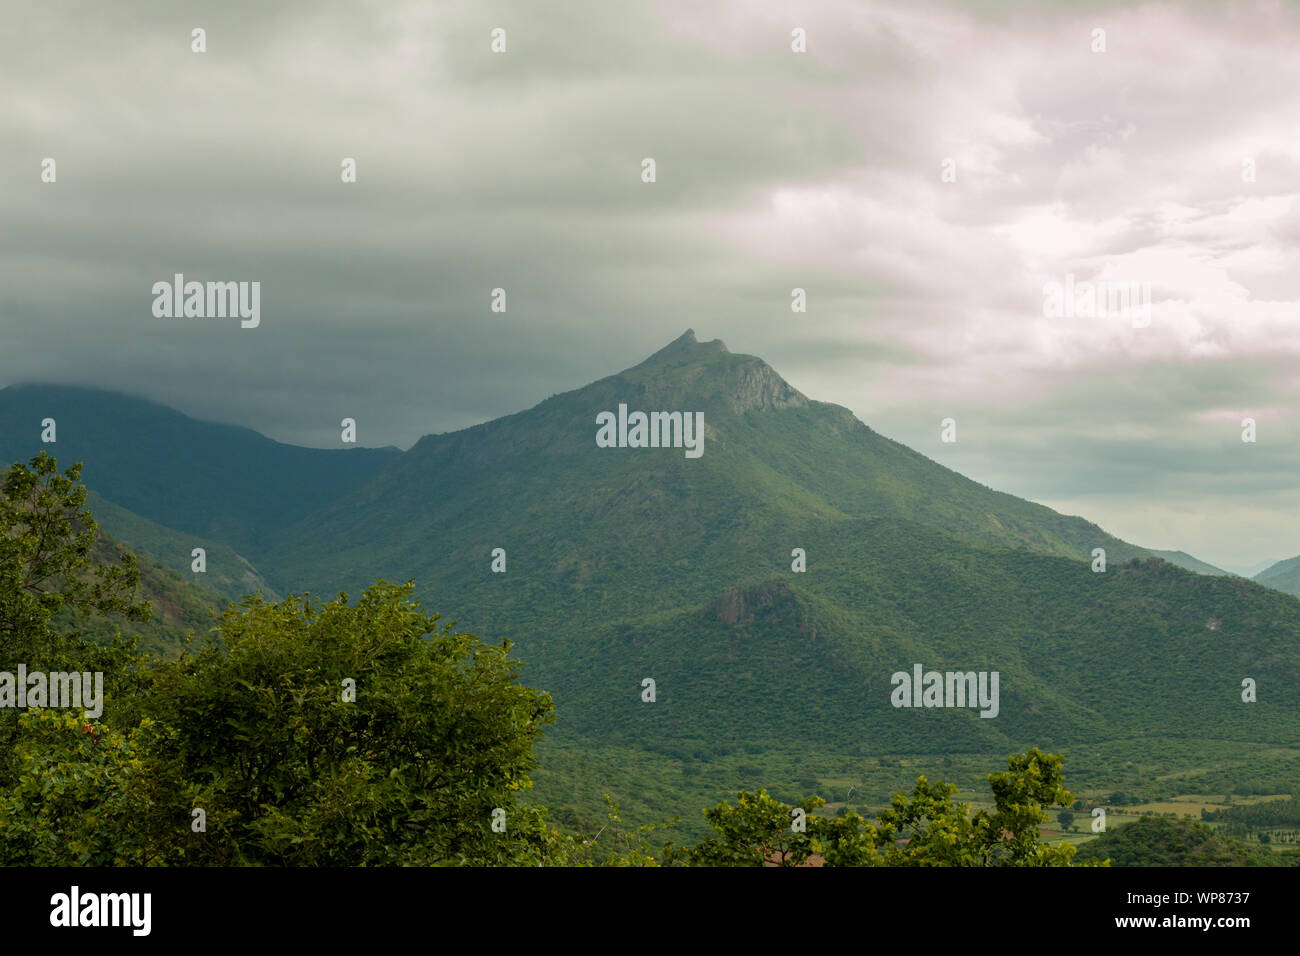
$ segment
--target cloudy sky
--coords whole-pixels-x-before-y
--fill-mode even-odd
[[[986,484],[1092,519],[1114,534],[1153,548],[1178,548],[1236,571],[1300,553],[1300,55],[1300,6],[1276,3],[1044,4],[729,0],[325,3],[53,2],[32,6],[0,34],[0,383],[81,383],[132,391],[199,417],[247,425],[285,442],[335,446],[341,417],[358,419],[362,444],[410,446],[420,435],[481,423],[636,363],[686,329],[766,360],[808,396],[845,405],[871,426]],[[154,317],[151,285],[179,272],[198,280],[260,280],[262,323]],[[1149,324],[1120,316],[1046,315],[1044,286],[1067,278],[1150,284]],[[958,442],[940,443],[940,420],[957,419]],[[792,288],[807,290],[807,314],[791,313]],[[357,183],[341,183],[342,158],[356,158]],[[488,309],[494,287],[507,289],[507,312]],[[656,183],[641,182],[643,158],[656,160]],[[206,53],[191,52],[193,29],[206,30]],[[55,159],[57,182],[41,182],[43,159]],[[1241,441],[1245,417],[1256,420],[1257,442]],[[492,52],[493,29],[505,30],[505,53]],[[794,29],[806,31],[806,53],[792,51]]]

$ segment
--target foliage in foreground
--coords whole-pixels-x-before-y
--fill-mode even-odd
[[[208,644],[173,661],[153,661],[119,640],[107,649],[52,625],[65,610],[143,620],[150,608],[134,600],[139,571],[129,555],[119,566],[94,567],[95,524],[86,509],[77,466],[60,475],[55,460],[44,455],[9,470],[0,500],[0,672],[102,671],[105,707],[97,719],[66,710],[0,708],[0,862],[7,864],[186,864],[349,865],[525,862],[544,859],[552,838],[536,811],[516,811],[515,794],[530,786],[533,744],[554,712],[548,695],[521,687],[508,644],[493,646],[438,624],[409,598],[411,587],[378,583],[351,606],[344,595],[323,605],[296,596],[274,605],[254,596],[225,610]]]
[[[18,781],[0,800],[0,828],[6,835],[0,857],[6,863],[277,865],[413,865],[514,862],[529,851],[528,834],[519,834],[513,795],[529,785],[533,741],[553,715],[550,698],[519,685],[508,645],[492,646],[437,624],[408,600],[410,587],[378,583],[350,607],[344,596],[321,606],[294,597],[275,605],[251,598],[225,611],[215,640],[196,653],[153,665],[133,723],[110,699],[102,720],[92,723],[47,710],[22,714]],[[489,825],[496,811],[507,827],[505,839]]]
[[[989,775],[995,809],[971,813],[971,806],[953,801],[957,786],[943,781],[932,784],[919,776],[911,795],[895,794],[891,807],[881,813],[874,824],[853,812],[832,819],[812,815],[825,802],[816,796],[794,806],[775,801],[765,790],[738,793],[736,805],[724,802],[705,813],[717,836],[689,849],[668,848],[667,859],[692,865],[760,866],[800,866],[817,853],[827,866],[1068,866],[1077,848],[1065,842],[1050,847],[1041,841],[1039,825],[1047,820],[1047,807],[1070,805],[1074,796],[1062,787],[1062,756],[1033,750],[1009,758],[1008,771]],[[793,820],[799,820],[803,832],[792,829]]]
[[[45,454],[8,472],[0,499],[0,671],[104,671],[105,709],[98,718],[67,710],[0,710],[0,864],[38,865],[799,865],[817,853],[827,865],[1024,866],[1066,865],[1075,848],[1043,846],[1037,832],[1049,806],[1067,806],[1073,798],[1062,785],[1060,756],[1033,751],[1010,758],[1008,772],[989,775],[996,809],[974,813],[953,801],[955,785],[919,778],[910,797],[899,793],[874,824],[853,813],[833,819],[814,814],[824,801],[814,796],[793,809],[760,790],[705,812],[717,835],[694,847],[670,847],[658,859],[648,844],[649,826],[628,831],[611,801],[608,838],[565,835],[548,823],[545,809],[516,802],[530,785],[534,745],[554,714],[550,696],[521,686],[508,641],[496,646],[438,623],[411,599],[413,586],[378,582],[351,605],[344,594],[324,604],[293,596],[274,604],[253,596],[227,608],[206,645],[175,660],[153,660],[118,640],[106,648],[51,626],[63,611],[144,619],[150,609],[133,597],[140,575],[129,555],[117,567],[94,566],[95,530],[75,466],[62,475]]]

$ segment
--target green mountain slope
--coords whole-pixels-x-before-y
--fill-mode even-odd
[[[533,679],[555,694],[560,713],[556,733],[649,750],[671,738],[857,749],[865,741],[888,752],[952,752],[1153,736],[1196,736],[1211,724],[1222,739],[1294,741],[1300,710],[1294,649],[1300,644],[1300,604],[1239,578],[1189,573],[1084,521],[985,488],[874,432],[841,407],[808,400],[759,360],[687,335],[642,364],[522,412],[456,433],[427,437],[365,486],[279,533],[260,560],[279,586],[355,591],[374,576],[416,581],[422,599],[470,630],[515,641]],[[920,663],[928,670],[997,671],[1003,676],[1001,712],[994,720],[966,711],[892,708],[890,676]],[[704,411],[707,439],[703,457],[688,459],[680,448],[597,448],[596,416],[623,403],[631,410]],[[1241,680],[1249,676],[1269,691],[1254,705],[1241,703]],[[641,704],[641,681],[648,676],[662,689],[655,705]],[[507,552],[506,573],[490,571],[495,547]],[[1107,571],[1091,571],[1092,550],[1106,549]],[[791,571],[794,548],[805,549],[808,571]]]
[[[786,564],[809,523],[892,515],[932,527],[974,545],[1025,549],[1082,559],[1101,546],[1111,562],[1148,554],[1107,534],[1093,524],[986,488],[869,429],[842,407],[807,400],[758,358],[728,353],[720,342],[700,344],[689,333],[643,364],[518,413],[463,431],[424,438],[370,483],[279,533],[258,562],[279,587],[290,581],[322,591],[357,588],[372,574],[417,582],[473,607],[530,599],[500,594],[502,580],[488,573],[491,549],[502,546],[515,561],[507,578],[576,601],[584,613],[605,619],[704,600],[723,588]],[[681,449],[597,448],[596,415],[621,403],[630,409],[704,411],[707,437],[704,456],[688,460]]]
[[[280,596],[253,565],[227,545],[193,535],[187,535],[162,526],[112,503],[93,491],[88,494],[87,504],[99,525],[119,542],[142,558],[148,557],[191,581],[197,587],[206,589],[229,600],[236,600],[260,589],[268,600],[279,600]],[[206,569],[201,575],[192,570],[193,548],[204,548]]]
[[[367,481],[401,453],[395,449],[309,449],[277,443],[249,429],[197,421],[176,411],[148,401],[93,389],[28,385],[0,389],[0,462],[26,461],[43,449],[56,456],[61,463],[84,462],[83,482],[111,502],[167,528],[223,542],[250,556],[259,539]],[[52,417],[57,424],[57,442],[41,444],[41,422]]]
[[[1300,557],[1297,557],[1278,562],[1256,575],[1253,580],[1268,587],[1296,596],[1300,596]]]
[[[205,637],[211,625],[212,613],[226,606],[223,597],[194,583],[187,577],[142,554],[136,553],[140,574],[139,598],[149,602],[153,610],[149,621],[137,622],[99,616],[78,617],[70,610],[63,611],[53,622],[56,628],[76,631],[88,639],[103,643],[109,642],[118,634],[139,637],[139,648],[156,655],[173,656],[179,653],[187,636]],[[94,562],[99,565],[118,564],[121,555],[131,550],[101,527],[92,553]],[[98,525],[98,514],[91,508]]]
[[[1230,573],[1196,558],[1182,551],[1167,551],[1150,549],[1151,554],[1157,556],[1170,563],[1195,573],[1214,576],[1226,576]]]
[[[814,536],[822,559],[802,575],[786,571],[762,583],[726,590],[705,606],[644,621],[625,622],[609,633],[566,642],[562,676],[548,684],[577,733],[619,745],[656,749],[670,739],[741,740],[774,748],[802,745],[849,753],[867,741],[876,753],[1008,752],[1036,744],[1071,751],[1084,741],[1153,737],[1197,739],[1211,725],[1218,740],[1297,742],[1300,667],[1293,656],[1300,630],[1300,603],[1238,578],[1205,578],[1155,560],[1129,562],[1095,575],[1085,562],[1009,550],[992,552],[962,546],[924,528],[878,519]],[[894,708],[891,677],[920,663],[928,671],[998,671],[1000,688],[997,717],[981,718],[976,708]],[[1267,690],[1255,704],[1241,702],[1241,680],[1247,676]],[[641,681],[655,679],[657,701],[641,702]]]

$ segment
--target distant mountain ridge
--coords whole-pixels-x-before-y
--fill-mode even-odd
[[[1300,556],[1277,562],[1255,576],[1253,580],[1268,587],[1296,596],[1300,597]]]
[[[1200,560],[1182,551],[1166,551],[1151,549],[1150,553],[1178,566],[1195,573],[1216,576],[1239,576]]]
[[[43,449],[65,463],[85,461],[84,482],[112,503],[175,531],[223,541],[245,554],[263,537],[367,481],[401,453],[395,449],[312,449],[278,443],[244,427],[198,421],[154,402],[101,390],[62,386],[26,385],[0,389],[0,461],[26,461]],[[48,444],[41,442],[42,420],[55,419],[57,441]]]

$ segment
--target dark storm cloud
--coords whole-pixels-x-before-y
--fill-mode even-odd
[[[0,381],[78,382],[117,388],[301,444],[334,445],[340,417],[357,418],[363,444],[408,446],[422,434],[477,424],[635,363],[686,329],[765,358],[810,396],[847,405],[870,424],[993,486],[1072,509],[1138,541],[1214,556],[1300,553],[1300,531],[1286,475],[1296,473],[1297,314],[1300,75],[1296,10],[1275,6],[1066,5],[666,2],[654,3],[88,3],[35,6],[0,36]],[[1044,318],[1042,286],[1069,273],[1151,281],[1156,302],[1150,328]],[[151,285],[180,271],[191,279],[261,281],[262,324],[153,317]],[[1241,416],[1255,412],[1261,440],[1245,450],[1231,444]],[[962,423],[958,446],[938,445],[938,421],[950,413]],[[790,289],[807,288],[810,313],[791,316]],[[358,183],[339,183],[341,158],[357,158]],[[791,28],[807,29],[809,53],[790,53]],[[57,185],[38,181],[43,157],[58,161]],[[506,28],[508,53],[489,52],[492,28]],[[507,289],[508,313],[488,311],[494,287]],[[208,53],[190,53],[192,28],[206,28]],[[639,181],[645,156],[659,164],[654,186]],[[1094,27],[1107,29],[1107,53],[1090,51]],[[1258,162],[1258,180],[1242,182],[1242,157]],[[940,181],[944,158],[956,160],[957,183]]]

